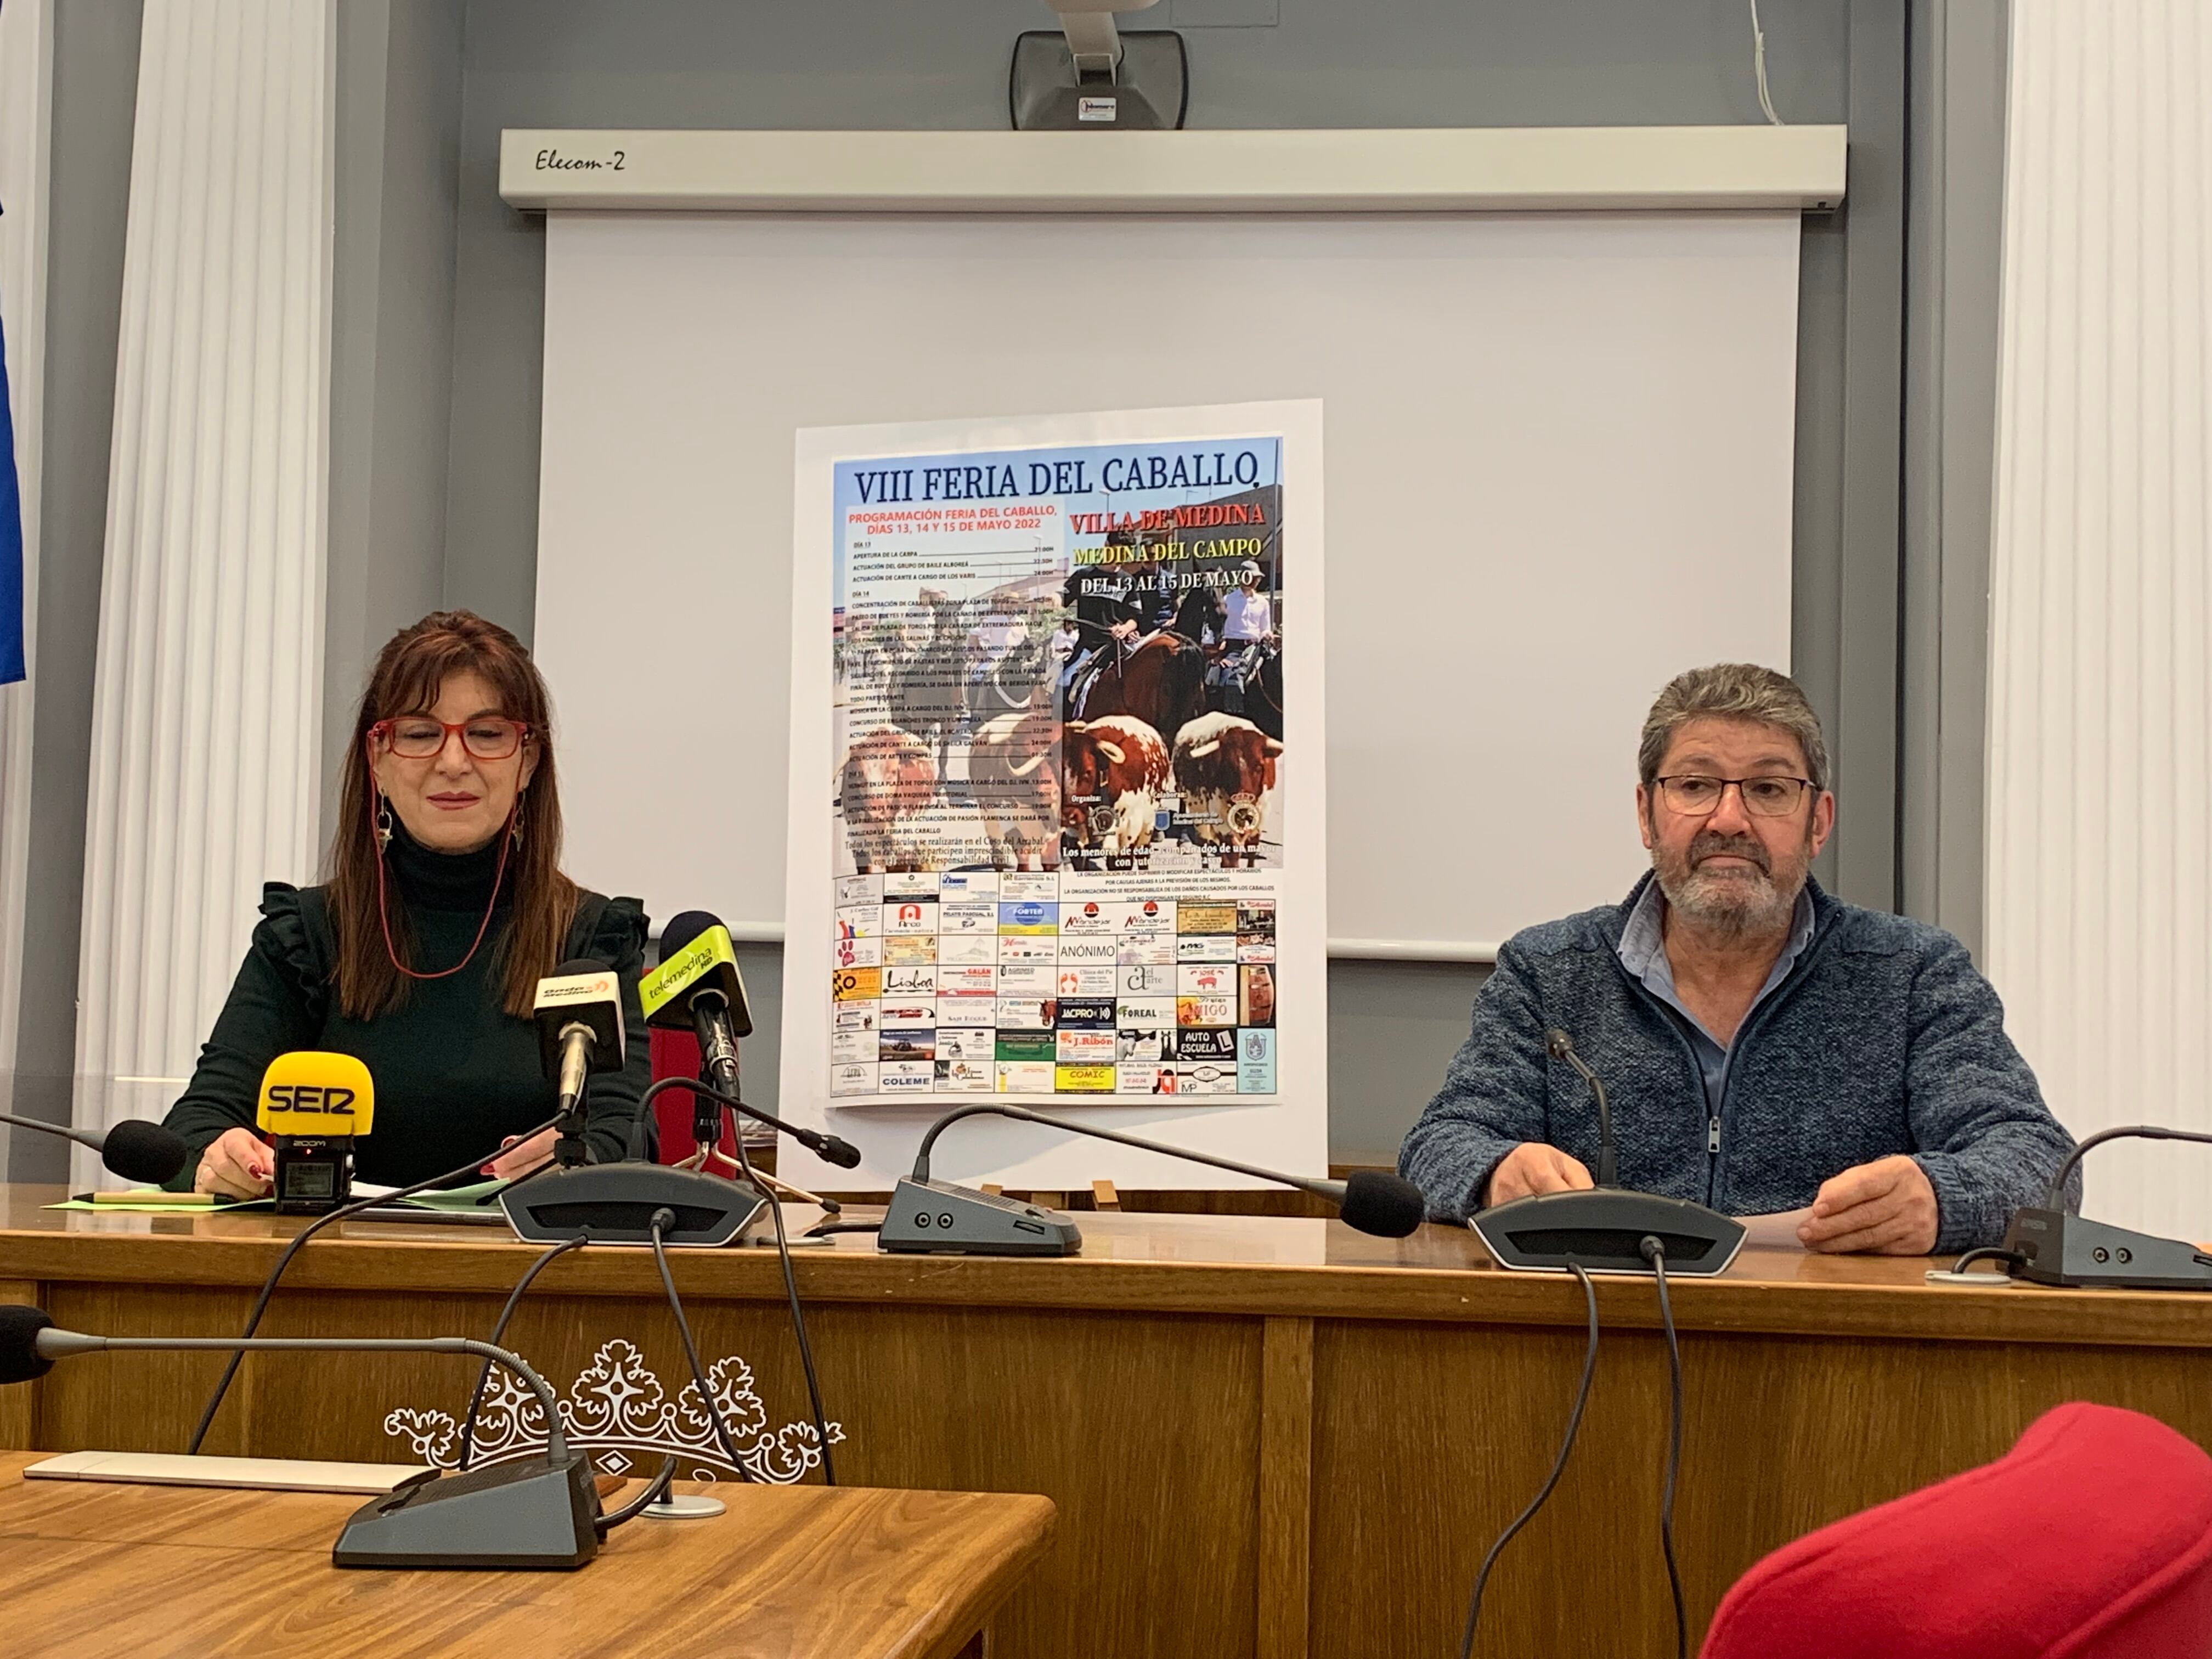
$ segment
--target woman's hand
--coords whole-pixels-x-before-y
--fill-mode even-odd
[[[254,1199],[269,1195],[272,1190],[273,1152],[254,1133],[243,1127],[228,1129],[203,1150],[195,1177],[193,1190],[229,1198]]]
[[[522,1141],[513,1136],[503,1137],[501,1152],[483,1166],[481,1172],[489,1176],[507,1180],[532,1170],[551,1157],[556,1139],[556,1131],[548,1128]]]

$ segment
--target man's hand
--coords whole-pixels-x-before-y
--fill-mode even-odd
[[[194,1191],[228,1198],[252,1200],[267,1195],[272,1191],[273,1152],[253,1132],[241,1127],[228,1129],[203,1150],[195,1176]]]
[[[1494,1168],[1486,1188],[1486,1206],[1494,1206],[1525,1196],[1591,1188],[1595,1184],[1588,1170],[1576,1159],[1556,1148],[1542,1143],[1522,1143]]]
[[[1904,1255],[1924,1255],[1935,1249],[1938,1230],[1938,1206],[1930,1183],[1923,1168],[1910,1157],[1897,1154],[1844,1170],[1823,1184],[1797,1237],[1808,1249],[1826,1253],[1864,1252]]]

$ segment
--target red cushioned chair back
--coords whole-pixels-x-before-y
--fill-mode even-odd
[[[2212,1659],[2212,1457],[2166,1425],[2131,1411],[2073,1402],[2044,1414],[2003,1458],[1809,1534],[1758,1562],[1723,1598],[1701,1651],[1701,1659]]]

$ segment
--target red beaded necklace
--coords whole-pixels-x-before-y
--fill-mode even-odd
[[[380,842],[377,860],[380,921],[388,956],[394,968],[405,977],[419,981],[434,981],[455,975],[468,966],[482,944],[495,907],[514,836],[520,796],[501,832],[501,848],[495,870],[494,885],[474,940],[460,962],[447,969],[433,972],[416,971],[400,962],[393,941],[387,910],[386,855],[391,835],[378,823],[380,793],[373,781],[369,791],[373,833]]]

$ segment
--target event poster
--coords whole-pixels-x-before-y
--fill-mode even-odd
[[[937,441],[831,458],[800,486],[826,490],[828,513],[800,511],[798,559],[822,561],[823,605],[793,620],[829,672],[793,687],[793,709],[815,702],[816,776],[830,780],[828,810],[799,800],[805,762],[795,753],[790,888],[787,956],[786,1062],[813,1072],[830,1105],[936,1104],[988,1094],[1066,1104],[1258,1104],[1279,1099],[1293,1062],[1283,1035],[1302,1030],[1320,1054],[1325,946],[1323,815],[1315,809],[1322,754],[1317,433],[1293,466],[1285,425],[1203,426],[1196,410],[1188,433],[1160,437],[1176,411],[1057,419],[1024,443],[1018,422],[941,423]],[[817,946],[822,968],[809,988],[797,975]],[[1069,424],[1096,427],[1087,441],[1060,436]],[[802,995],[817,1018],[790,1021]],[[827,538],[805,546],[809,519]]]

